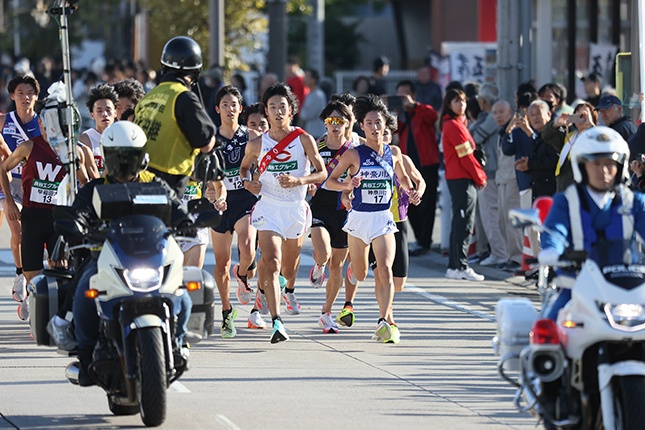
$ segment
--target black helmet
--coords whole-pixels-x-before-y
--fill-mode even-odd
[[[170,39],[164,46],[161,58],[161,64],[167,68],[175,70],[190,72],[199,71],[203,65],[201,48],[194,39],[184,36],[180,36]]]

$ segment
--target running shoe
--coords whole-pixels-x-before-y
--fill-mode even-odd
[[[280,320],[276,319],[273,324],[273,331],[270,342],[273,344],[289,340],[289,337],[283,324]]]
[[[282,294],[282,298],[285,303],[286,307],[286,312],[291,315],[299,315],[301,312],[301,307],[294,293],[286,293],[286,292]]]
[[[20,319],[24,321],[28,321],[29,319],[30,314],[29,305],[29,300],[27,299],[21,302],[20,302],[17,309],[17,313]]]
[[[71,323],[55,315],[47,324],[46,329],[51,338],[60,349],[67,351],[73,351],[77,346],[77,344]]]
[[[380,342],[384,342],[388,340],[392,337],[392,326],[383,319],[377,326],[372,339]]]
[[[389,343],[398,344],[400,341],[400,332],[397,326],[395,325],[390,325],[391,329],[391,336],[387,341],[386,339],[385,343]]]
[[[319,319],[318,324],[322,329],[323,333],[338,333],[339,329],[335,322],[332,318],[330,313],[323,313]]]
[[[255,306],[262,315],[267,315],[269,312],[268,301],[267,303],[266,295],[260,291],[259,287],[257,290],[256,297]]]
[[[26,289],[26,281],[23,273],[16,275],[14,279],[12,290],[12,298],[17,302],[23,302],[25,299],[27,294]]]
[[[310,284],[315,288],[319,288],[323,285],[326,278],[325,271],[325,265],[320,266],[316,263],[314,263],[309,275]]]
[[[251,312],[251,313],[248,319],[247,327],[251,329],[266,329],[267,327],[266,322],[263,320],[261,315],[259,311],[254,311],[256,312]]]
[[[237,310],[234,306],[231,311],[226,318],[222,321],[221,330],[221,337],[227,339],[234,338],[236,334],[236,330],[234,325],[234,321],[237,316]]]
[[[347,277],[350,283],[354,285],[356,285],[358,282],[353,273],[351,262],[348,265],[346,273],[347,273]]]
[[[336,318],[336,322],[342,325],[347,327],[351,327],[355,321],[355,318],[352,306],[345,306],[340,313]]]
[[[284,294],[288,282],[286,278],[280,274],[279,277],[279,284],[281,292],[281,294]]]
[[[240,304],[245,305],[249,304],[252,298],[253,291],[248,284],[248,278],[241,278],[238,273],[238,271],[240,266],[238,262],[233,268],[233,273],[237,281],[238,286],[236,294],[238,300]]]

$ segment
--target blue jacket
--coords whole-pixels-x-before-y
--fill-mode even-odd
[[[515,160],[518,160],[523,157],[528,157],[533,153],[535,146],[533,139],[527,135],[520,128],[514,128],[509,135],[502,129],[499,134],[506,138],[501,139],[502,152],[506,155],[511,156],[515,155]],[[516,177],[519,190],[522,191],[531,188],[531,176],[523,171],[516,170]]]

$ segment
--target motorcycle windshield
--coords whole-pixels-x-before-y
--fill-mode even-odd
[[[107,235],[107,239],[114,247],[122,252],[127,256],[131,258],[142,259],[147,259],[162,254],[166,245],[168,229],[164,223],[159,219],[153,216],[145,215],[130,215],[118,219],[112,222]]]
[[[635,240],[607,240],[599,242],[593,246],[588,257],[599,265],[606,280],[614,285],[626,289],[632,289],[642,285],[645,281],[645,249],[643,244]]]

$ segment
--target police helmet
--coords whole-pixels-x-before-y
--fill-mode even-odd
[[[192,72],[201,70],[203,64],[202,55],[202,50],[195,40],[189,37],[183,36],[179,36],[171,39],[164,46],[161,58],[161,64],[166,68],[179,71]]]
[[[117,121],[103,131],[100,141],[103,154],[104,164],[108,174],[113,178],[120,182],[129,182],[134,180],[140,172],[146,169],[148,164],[148,155],[145,148],[147,140],[144,132],[139,126],[132,122],[128,121]]]
[[[607,158],[616,161],[618,165],[618,172],[616,180],[616,184],[621,183],[625,183],[629,178],[628,162],[630,153],[629,147],[627,143],[619,133],[609,127],[601,126],[597,126],[586,130],[579,134],[571,150],[570,156],[572,169],[575,182],[585,184],[587,183],[586,171],[584,167],[584,163],[600,159]]]

